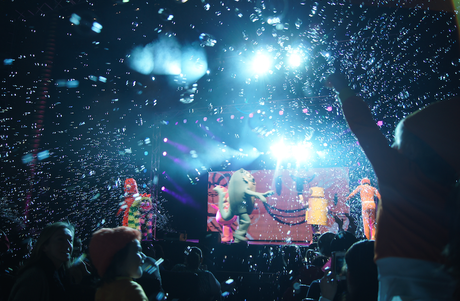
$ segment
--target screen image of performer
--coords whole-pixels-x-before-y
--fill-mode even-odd
[[[216,221],[221,225],[222,229],[222,233],[221,242],[232,242],[233,240],[233,233],[232,224],[237,221],[237,216],[235,216],[231,219],[227,221],[223,219],[218,206],[214,204],[210,204],[213,208],[217,210],[216,215]],[[225,193],[224,204],[224,208],[227,209],[229,208],[228,195],[228,189],[224,187],[222,188]]]
[[[326,226],[327,224],[328,202],[325,197],[324,188],[320,187],[310,187],[310,194],[306,203],[308,209],[306,213],[306,218],[307,224],[310,224],[312,226],[313,234],[319,234],[320,230],[319,229],[319,225]]]
[[[357,186],[355,190],[347,197],[347,201],[354,196],[359,192],[361,200],[362,208],[362,215],[363,221],[364,233],[367,239],[373,240],[375,239],[376,221],[376,205],[373,197],[377,197],[380,202],[381,198],[379,191],[376,188],[371,186],[371,181],[367,178],[363,178],[361,181],[361,185]]]

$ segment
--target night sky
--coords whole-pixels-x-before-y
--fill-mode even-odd
[[[446,99],[459,94],[459,75],[460,55],[456,20],[449,0],[427,5],[416,1],[396,1],[391,5],[384,5],[389,1],[247,1],[161,1],[69,1],[2,1],[0,6],[2,27],[0,53],[1,59],[0,146],[2,191],[2,228],[22,236],[33,234],[47,223],[67,219],[76,225],[79,236],[86,240],[91,232],[103,226],[117,226],[121,219],[115,215],[122,199],[124,178],[136,178],[141,193],[151,193],[157,200],[160,210],[159,231],[187,230],[189,238],[198,238],[206,229],[207,171],[246,169],[255,170],[281,168],[349,167],[350,186],[355,186],[364,175],[376,183],[372,169],[343,118],[335,92],[324,87],[324,79],[336,70],[344,73],[355,91],[365,99],[382,131],[391,143],[395,126],[400,119],[432,102]],[[287,145],[305,144],[309,150],[300,163],[292,157],[278,163],[270,147],[281,141]],[[265,72],[253,70],[253,61],[265,57],[271,58],[271,63],[262,63]],[[189,199],[185,203],[170,194],[159,191],[162,185]],[[24,224],[25,204],[29,204],[28,219],[22,229],[16,225]],[[296,66],[288,62],[296,56],[301,59]]]

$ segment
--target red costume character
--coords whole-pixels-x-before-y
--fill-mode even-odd
[[[124,190],[125,194],[124,196],[125,198],[121,205],[120,209],[118,211],[117,216],[124,210],[122,225],[141,231],[142,224],[146,224],[146,231],[143,232],[143,236],[144,240],[152,238],[152,221],[153,215],[151,211],[152,207],[151,196],[150,194],[139,194],[138,190],[137,183],[134,178],[129,178],[125,180]],[[141,210],[145,214],[141,216]]]
[[[376,205],[374,199],[376,197],[381,200],[380,194],[376,188],[372,187],[369,178],[363,178],[360,185],[347,197],[347,201],[354,196],[359,192],[360,194],[362,205],[362,215],[363,221],[364,233],[367,239],[375,240],[376,220]]]
[[[134,178],[127,178],[125,181],[124,188],[125,196],[124,194],[125,199],[124,200],[121,204],[121,206],[118,211],[117,214],[118,215],[123,211],[124,211],[123,216],[123,220],[122,225],[124,226],[128,226],[129,214],[130,209],[135,200],[139,195],[137,184]]]

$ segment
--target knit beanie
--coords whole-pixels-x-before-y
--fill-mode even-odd
[[[93,233],[89,246],[90,257],[93,264],[95,266],[100,277],[103,277],[107,269],[110,265],[116,253],[125,247],[126,245],[134,240],[141,240],[141,233],[137,230],[123,226],[115,228],[103,228]]]
[[[458,118],[460,111],[460,97],[456,97],[451,99],[434,103],[420,110],[413,113],[401,121],[404,128],[414,134],[429,146],[442,158],[460,175],[460,124]]]

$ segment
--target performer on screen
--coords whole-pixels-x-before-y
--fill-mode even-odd
[[[210,204],[213,208],[217,210],[216,215],[216,221],[221,225],[222,229],[222,233],[221,242],[232,242],[233,240],[233,230],[230,226],[237,220],[237,216],[235,216],[231,219],[227,221],[223,219],[218,206],[214,204]],[[225,193],[224,204],[224,210],[228,210],[229,206],[228,197],[228,189],[224,187],[222,188]]]
[[[309,184],[316,176],[316,174],[314,174],[308,177],[303,178],[291,174],[290,176],[295,183],[296,185],[296,191],[299,198],[300,203],[302,203],[304,202],[303,193],[304,189],[304,185],[307,185],[306,189],[307,188],[308,190]]]
[[[311,225],[314,235],[320,234],[319,226],[321,225],[326,226],[328,221],[327,219],[328,207],[328,202],[325,198],[324,192],[324,188],[320,187],[310,187],[310,195],[306,201],[306,205],[308,209],[306,213],[306,218],[307,224]]]
[[[355,196],[359,191],[362,205],[362,215],[363,221],[364,233],[367,239],[373,240],[375,239],[376,221],[376,205],[373,197],[377,197],[380,202],[381,198],[379,191],[375,188],[371,186],[371,181],[367,178],[363,178],[360,185],[347,197],[347,201],[354,196]]]

